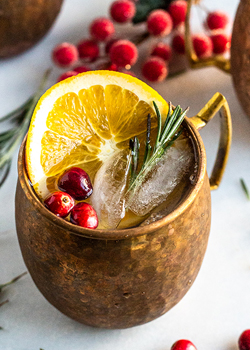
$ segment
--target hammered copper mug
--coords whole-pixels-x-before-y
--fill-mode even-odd
[[[210,228],[210,190],[218,187],[226,164],[231,140],[231,118],[227,102],[221,94],[217,93],[195,117],[185,118],[184,122],[193,142],[198,164],[196,179],[190,186],[186,195],[172,212],[160,220],[145,226],[119,230],[91,230],[76,226],[54,215],[45,208],[33,191],[26,173],[24,158],[25,140],[21,146],[18,163],[18,181],[16,195],[16,228],[23,257],[27,267],[37,287],[49,302],[66,315],[82,323],[93,326],[107,328],[125,328],[146,323],[162,315],[174,306],[186,293],[194,281],[200,268],[206,249]],[[212,175],[209,181],[206,170],[206,155],[202,140],[197,130],[204,125],[221,109],[221,133],[219,147]]]

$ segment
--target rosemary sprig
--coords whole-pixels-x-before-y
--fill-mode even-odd
[[[0,284],[0,294],[2,291],[2,289],[14,283],[22,277],[28,273],[26,272],[23,273],[14,278],[10,281],[6,283],[2,284]],[[8,300],[7,298],[6,300],[0,303],[0,307],[9,301]]]
[[[142,183],[145,178],[154,166],[158,163],[161,158],[169,148],[180,135],[182,131],[182,129],[178,131],[185,116],[188,108],[183,111],[179,105],[173,110],[172,104],[169,102],[169,109],[168,114],[163,126],[160,112],[155,102],[153,102],[154,107],[156,112],[158,124],[158,130],[155,144],[153,148],[150,144],[151,122],[151,117],[149,113],[147,123],[146,144],[144,157],[143,164],[139,172],[137,171],[138,166],[139,152],[139,142],[137,137],[130,140],[130,147],[132,156],[131,165],[131,173],[130,184],[127,193],[127,207],[130,205],[133,194],[133,190]]]
[[[14,152],[21,141],[25,135],[27,131],[32,114],[35,107],[41,95],[50,72],[48,69],[45,73],[41,83],[36,93],[32,96],[22,105],[16,109],[0,119],[0,125],[4,122],[8,121],[13,125],[10,129],[4,132],[0,133],[0,188],[6,180],[10,170],[12,157]]]
[[[246,184],[244,180],[241,178],[240,181],[242,188],[248,200],[250,200],[250,193]]]

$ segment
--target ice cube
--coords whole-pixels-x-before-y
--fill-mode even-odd
[[[190,146],[190,142],[187,137],[180,140],[176,140],[173,146],[168,149],[161,159],[146,177],[142,184],[134,188],[133,193],[133,197],[129,199],[129,204],[128,208],[137,215],[142,216],[146,215],[154,208],[161,204],[175,188],[182,179],[184,174],[188,171],[193,160],[194,156]]]
[[[92,195],[90,198],[91,204],[97,212],[99,223],[98,228],[105,229],[112,229],[116,228],[125,214],[125,202],[124,195],[126,190],[130,164],[130,150],[120,150],[122,151],[117,151],[110,155],[97,172],[95,176]]]

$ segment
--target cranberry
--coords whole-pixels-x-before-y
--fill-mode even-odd
[[[99,54],[99,47],[96,41],[94,40],[89,39],[86,39],[82,40],[78,43],[77,48],[79,53],[79,57],[82,59],[87,59],[91,62],[93,62],[98,58]]]
[[[78,167],[73,167],[68,170],[60,177],[58,181],[58,185],[59,189],[66,192],[71,195],[74,199],[78,200],[82,200],[87,198],[92,194],[93,190],[91,182],[89,177],[87,173],[82,169]]]
[[[91,35],[95,40],[100,41],[106,41],[110,39],[114,33],[115,31],[114,25],[113,25],[112,21],[107,18],[101,17],[99,18],[97,18],[91,22],[89,30]]]
[[[170,61],[172,54],[172,50],[171,46],[163,42],[158,42],[154,47],[151,53],[151,56],[156,56],[161,58],[165,61]]]
[[[47,197],[44,201],[45,206],[58,217],[66,217],[70,212],[74,206],[74,201],[72,197],[68,194],[63,192],[57,191]]]
[[[213,48],[213,46],[211,38],[204,34],[197,34],[192,36],[193,46],[196,53],[199,58],[205,58],[211,56]]]
[[[166,77],[168,73],[168,70],[165,61],[160,58],[161,57],[156,57],[152,56],[147,59],[143,65],[142,69],[142,73],[143,75],[148,81],[153,82],[158,82],[163,81]]]
[[[68,67],[70,66],[78,60],[78,51],[75,45],[65,42],[58,45],[53,49],[52,56],[54,63],[60,67]]]
[[[184,36],[180,34],[176,34],[173,38],[172,43],[172,47],[175,52],[181,55],[185,54],[185,41]]]
[[[83,73],[91,70],[90,69],[88,66],[84,65],[79,65],[81,66],[74,67],[74,72],[77,72],[79,75],[79,73]]]
[[[183,0],[175,0],[177,1],[173,1],[169,6],[168,10],[173,21],[174,27],[175,27],[185,22],[186,15],[187,11],[187,1]]]
[[[195,346],[191,341],[183,339],[177,341],[172,345],[171,350],[197,350]]]
[[[71,213],[70,220],[73,224],[81,226],[86,228],[93,229],[97,228],[98,224],[98,220],[97,215],[94,209],[90,204],[83,202],[76,204],[75,206],[72,210]]]
[[[172,30],[173,26],[173,22],[172,19],[167,11],[159,9],[155,10],[153,10],[149,15],[147,19],[147,25],[148,31],[151,35],[156,36],[165,36],[169,34]]]
[[[209,13],[207,17],[206,22],[207,25],[210,30],[225,29],[229,22],[229,18],[227,14],[221,11],[215,11],[210,13]]]
[[[113,20],[118,23],[125,23],[131,20],[134,16],[136,12],[136,8],[135,4],[131,1],[127,0],[117,0],[113,2],[110,8],[110,13]]]
[[[137,48],[131,41],[127,40],[118,40],[111,46],[109,54],[110,56],[111,62],[115,64],[119,67],[122,67],[131,66],[135,64],[137,60],[138,56],[138,52]]]
[[[231,40],[229,36],[225,33],[218,33],[211,35],[211,39],[213,44],[213,53],[216,54],[222,54],[229,50],[230,48]]]
[[[57,82],[59,82],[68,78],[74,76],[78,74],[78,72],[71,70],[73,71],[68,71],[62,74],[58,77]]]
[[[240,335],[238,342],[239,348],[241,350],[250,350],[250,329],[246,330]]]

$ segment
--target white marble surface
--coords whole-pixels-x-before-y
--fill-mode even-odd
[[[174,341],[185,337],[194,342],[198,349],[209,350],[237,350],[237,338],[243,330],[250,327],[250,202],[246,198],[238,181],[242,176],[250,187],[250,120],[243,112],[234,93],[231,77],[213,68],[189,72],[179,77],[154,86],[166,99],[183,106],[190,105],[189,116],[195,114],[216,91],[223,93],[228,100],[231,109],[233,121],[233,143],[227,168],[220,188],[212,194],[212,225],[208,247],[201,270],[193,286],[180,303],[162,317],[145,325],[124,330],[104,330],[91,328],[77,323],[63,315],[47,302],[37,289],[28,274],[1,295],[1,301],[7,298],[11,301],[0,308],[0,324],[4,329],[0,331],[0,349],[9,350],[69,350],[89,349],[94,350],[169,350]],[[63,9],[51,32],[33,49],[15,58],[0,61],[0,114],[3,115],[22,103],[36,88],[45,69],[50,65],[50,51],[56,43],[63,41],[77,41],[86,35],[87,27],[91,19],[97,16],[106,14],[110,0],[65,0]],[[16,236],[14,218],[14,197],[17,174],[15,156],[10,176],[0,191],[0,283],[6,282],[26,269],[21,256]],[[207,150],[208,170],[212,166],[218,142],[218,121],[214,120],[201,132]],[[204,3],[211,9],[226,9],[233,18],[238,2],[235,0],[211,0]],[[50,84],[55,80],[55,74],[51,79]]]

